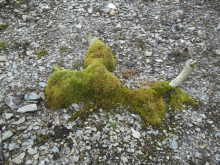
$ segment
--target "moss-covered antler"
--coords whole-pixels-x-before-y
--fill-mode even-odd
[[[100,41],[98,37],[93,37],[90,35],[87,39],[90,45],[88,49],[84,63],[86,67],[84,70],[78,71],[62,70],[58,67],[55,68],[53,75],[49,78],[48,83],[45,90],[47,99],[47,104],[50,108],[55,109],[66,107],[73,103],[76,103],[84,101],[93,101],[97,105],[107,109],[111,107],[119,106],[120,103],[127,107],[128,110],[132,113],[136,113],[140,115],[145,124],[150,124],[154,126],[159,126],[162,124],[162,120],[165,115],[166,108],[163,99],[163,95],[168,92],[175,88],[169,84],[169,82],[165,81],[155,82],[149,85],[150,88],[131,89],[124,87],[124,85],[120,83],[120,79],[119,79],[110,72],[114,70],[115,64],[115,60],[110,48]],[[179,100],[173,99],[172,102],[172,106],[175,106],[175,103],[180,101],[181,98],[181,102],[185,103],[188,96],[184,96],[184,97],[175,97]],[[183,104],[178,104],[178,109]]]

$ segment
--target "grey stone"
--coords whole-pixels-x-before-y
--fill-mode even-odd
[[[12,124],[18,125],[24,122],[25,120],[25,116],[24,116],[17,121],[18,122],[13,122]]]
[[[128,162],[128,161],[127,157],[123,156],[121,156],[121,161],[124,163]]]
[[[12,131],[8,130],[10,131],[7,131],[3,134],[2,139],[3,141],[11,137],[12,135],[13,137],[13,135]]]
[[[27,92],[24,97],[24,99],[29,101],[32,100],[36,100],[40,99],[40,96],[33,92]]]
[[[5,56],[0,56],[0,62],[3,62],[7,60],[7,57]]]
[[[138,139],[141,137],[141,136],[140,132],[136,131],[132,128],[131,127],[132,132],[132,136]]]
[[[40,92],[39,95],[44,101],[45,99],[45,93],[44,92]]]
[[[18,109],[17,112],[25,113],[26,112],[32,112],[37,110],[37,105],[35,104],[31,104],[24,106]]]
[[[47,84],[45,82],[42,82],[38,83],[41,87],[46,87]]]
[[[218,30],[220,30],[220,22],[217,27]]]
[[[10,119],[14,114],[10,113],[4,113],[3,115],[6,120]]]
[[[21,146],[17,143],[11,143],[10,145],[9,143],[8,150],[11,151],[20,147]]]
[[[172,147],[174,150],[178,149],[178,145],[175,139],[173,139],[172,143]]]
[[[81,29],[82,28],[82,24],[81,23],[77,25],[76,24],[76,28]]]
[[[58,148],[54,146],[52,150],[54,153],[59,153],[59,149]]]
[[[168,76],[168,78],[171,78],[175,75],[173,73],[169,73]]]
[[[25,156],[25,152],[23,152],[23,153],[16,157],[11,160],[12,162],[17,164],[21,164]]]
[[[78,33],[73,33],[72,35],[71,33],[71,38],[73,39],[77,39],[76,38],[78,35]]]
[[[29,148],[27,152],[31,155],[33,155],[37,153],[37,149],[30,148],[30,150]]]
[[[21,101],[21,99],[17,97],[9,96],[5,98],[4,101],[10,108],[13,108],[19,105]]]
[[[89,9],[88,7],[88,13],[92,13],[93,12],[93,8],[92,5]]]

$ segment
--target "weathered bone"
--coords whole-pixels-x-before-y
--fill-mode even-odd
[[[192,61],[194,60],[190,59],[185,66],[179,75],[173,80],[168,84],[172,86],[175,88],[181,85],[191,74],[197,65],[197,61]]]

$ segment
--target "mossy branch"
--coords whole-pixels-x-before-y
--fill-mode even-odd
[[[173,80],[168,84],[172,86],[175,88],[181,85],[191,74],[197,65],[197,61],[192,61],[194,60],[190,59],[185,66],[179,75]]]

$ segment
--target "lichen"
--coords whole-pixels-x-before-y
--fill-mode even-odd
[[[112,108],[118,107],[122,104],[126,109],[132,113],[139,114],[145,125],[161,126],[162,120],[165,116],[166,107],[163,98],[164,94],[174,89],[167,81],[161,81],[152,83],[147,87],[132,90],[125,87],[124,86],[117,77],[109,72],[114,70],[115,60],[111,51],[110,48],[100,41],[95,41],[89,47],[84,63],[86,67],[84,70],[79,71],[73,70],[74,71],[66,70],[56,69],[53,74],[49,79],[45,90],[47,99],[47,104],[51,109],[55,109],[67,107],[73,103],[86,102],[84,109],[73,114],[70,120],[74,120],[79,117],[82,119],[87,117],[95,111],[101,106],[104,110],[108,111]],[[186,93],[177,89],[178,93],[173,93],[170,105],[178,108],[183,106],[184,104],[194,100],[188,97]],[[92,102],[95,107],[92,111],[90,106],[85,107]]]
[[[38,55],[38,59],[42,59],[40,58],[45,55],[47,52],[45,49],[40,51],[39,51]]]

